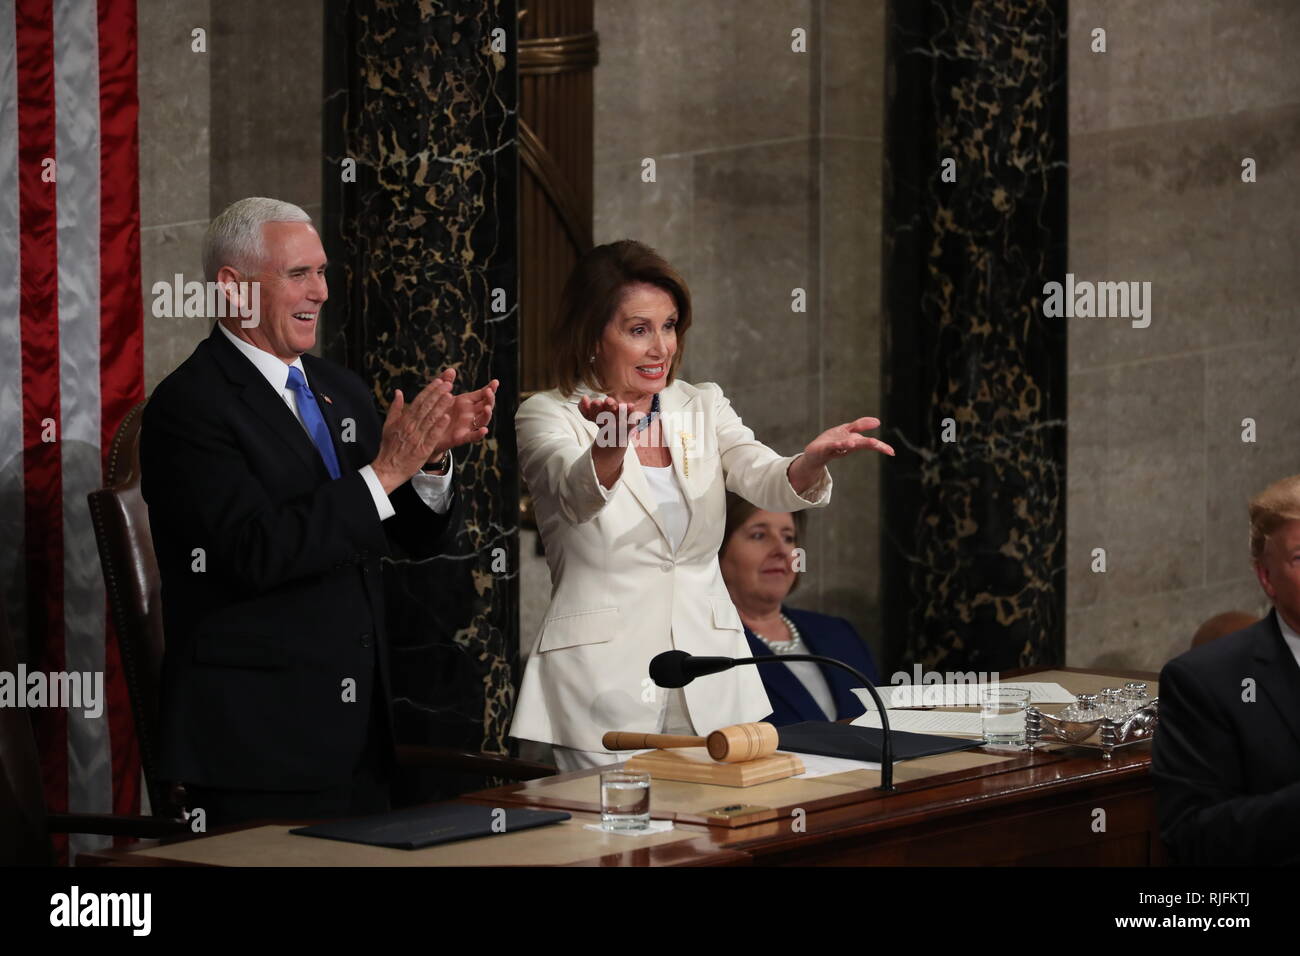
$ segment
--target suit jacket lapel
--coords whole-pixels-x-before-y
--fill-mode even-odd
[[[780,698],[791,711],[799,715],[815,714],[821,712],[821,708],[804,685],[789,667],[770,664],[763,664],[759,669],[769,696]],[[745,627],[745,635],[754,657],[773,657],[779,660],[780,656],[773,653],[749,628]],[[826,719],[834,721],[835,715],[826,715]]]
[[[1295,736],[1300,741],[1300,667],[1283,638],[1274,608],[1268,618],[1269,625],[1256,643],[1255,658],[1262,664],[1262,672],[1258,680],[1258,687],[1276,710]]]
[[[274,430],[288,448],[300,458],[305,465],[328,475],[324,462],[313,441],[285,403],[256,368],[228,341],[223,333],[214,326],[209,340],[214,358],[233,385],[241,391],[241,399]]]
[[[697,399],[695,391],[686,399],[682,383],[675,383],[663,391],[660,396],[663,425],[661,436],[669,445],[673,467],[688,510],[688,524],[682,540],[682,548],[698,528],[696,503],[690,476],[690,469],[701,443],[701,437],[694,434],[696,427],[693,423],[692,411]],[[698,465],[695,474],[700,477]]]
[[[827,681],[836,707],[836,714],[828,715],[830,720],[837,720],[839,714],[851,711],[862,705],[859,699],[851,690],[858,682],[847,672],[840,668],[819,665],[820,671]],[[786,609],[785,613],[795,621],[810,654],[841,659],[829,648],[819,646],[819,638],[813,634],[813,630],[806,619],[799,619],[796,612]]]

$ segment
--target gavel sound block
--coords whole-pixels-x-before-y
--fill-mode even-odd
[[[796,755],[777,752],[778,734],[774,724],[760,722],[728,726],[715,731],[706,737],[616,732],[607,732],[601,742],[610,750],[642,749],[648,747],[661,748],[634,757],[626,762],[624,769],[648,773],[652,778],[736,787],[745,787],[790,777],[804,772],[804,765]]]

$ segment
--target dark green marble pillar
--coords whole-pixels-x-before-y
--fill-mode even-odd
[[[446,557],[427,562],[385,563],[398,741],[504,753],[518,667],[517,515],[519,493],[512,416],[518,398],[517,303],[516,0],[456,0],[432,4],[375,0],[330,0],[326,22],[324,227],[332,269],[326,351],[376,385],[376,399],[385,409],[395,387],[410,396],[446,365],[458,368],[458,384],[475,389],[495,377],[502,381],[491,431],[485,442],[455,451],[464,519]]]
[[[884,219],[885,337],[883,352],[885,420],[899,456],[883,470],[885,673],[915,665],[939,671],[995,670],[1064,663],[1066,327],[1042,314],[1042,286],[1065,272],[1067,199],[1066,2],[1059,0],[891,0],[889,11]],[[951,159],[955,182],[942,179],[945,159]]]

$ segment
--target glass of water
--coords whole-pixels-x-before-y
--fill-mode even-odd
[[[650,818],[650,774],[642,772],[631,772],[624,770],[609,770],[600,773],[601,797],[601,816],[603,829],[622,831],[647,829]]]
[[[1021,688],[985,687],[980,692],[982,727],[985,745],[1024,747],[1026,732],[1026,713],[1029,701],[1029,690]]]

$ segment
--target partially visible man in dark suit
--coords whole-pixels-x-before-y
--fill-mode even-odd
[[[370,389],[352,372],[306,353],[315,344],[318,313],[327,296],[324,250],[308,216],[295,205],[253,197],[234,203],[213,220],[203,243],[204,276],[221,287],[229,312],[183,364],[156,387],[144,411],[141,442],[142,481],[161,577],[166,650],[161,687],[160,769],[169,780],[186,783],[190,806],[204,808],[209,827],[260,817],[334,817],[386,810],[393,749],[380,557],[431,557],[452,520],[451,447],[483,437],[494,406],[496,380],[472,393],[453,395],[454,370],[444,371],[408,403],[398,391],[381,426]]]
[[[1251,551],[1259,582],[1275,607],[1265,618],[1249,627],[1193,649],[1169,662],[1160,674],[1160,717],[1154,744],[1152,771],[1156,784],[1161,833],[1176,862],[1188,864],[1300,864],[1300,475],[1278,481],[1250,501]]]

